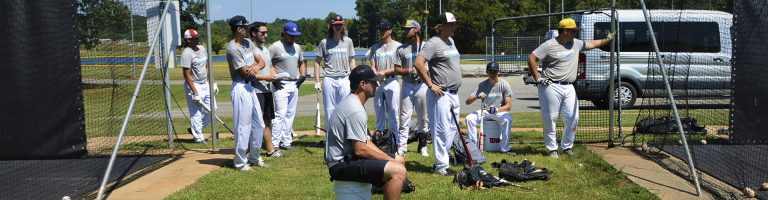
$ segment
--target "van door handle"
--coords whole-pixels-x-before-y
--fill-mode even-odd
[[[719,62],[723,62],[725,61],[721,58],[715,58],[712,60]]]

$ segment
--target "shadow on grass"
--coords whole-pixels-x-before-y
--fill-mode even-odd
[[[410,161],[406,161],[406,169],[410,172],[415,172],[432,173],[432,166],[428,166],[423,164],[419,162]]]
[[[198,160],[198,163],[208,165],[224,167],[230,167],[230,169],[233,165],[233,161],[232,159],[222,158],[210,158],[212,159],[208,159]]]

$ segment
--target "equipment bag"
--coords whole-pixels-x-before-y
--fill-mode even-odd
[[[460,138],[458,137],[464,137],[464,141],[467,143],[466,146],[469,151],[471,155],[473,160],[476,161],[476,164],[482,164],[486,162],[486,158],[483,153],[478,147],[477,143],[473,142],[468,136],[461,134],[457,134],[453,142],[455,164],[469,164],[464,147]]]
[[[453,182],[458,184],[462,189],[466,187],[475,187],[479,189],[495,187],[499,187],[511,185],[509,183],[500,179],[485,171],[483,167],[479,165],[474,165],[470,167],[462,169],[455,174]]]
[[[548,180],[551,172],[546,168],[540,168],[536,166],[530,161],[526,160],[520,163],[517,162],[509,163],[505,160],[503,160],[499,163],[495,162],[491,164],[493,168],[498,168],[499,173],[499,177],[500,177],[508,181],[518,182],[522,182],[532,180]]]

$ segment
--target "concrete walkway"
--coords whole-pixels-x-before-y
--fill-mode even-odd
[[[647,189],[662,199],[672,199],[677,200],[692,199],[713,199],[715,198],[704,190],[701,198],[696,195],[696,190],[694,185],[688,181],[670,172],[651,160],[648,160],[633,152],[627,147],[618,146],[610,149],[607,148],[607,144],[592,144],[587,147],[594,152],[603,156],[604,160],[612,165],[618,170],[624,172],[630,180]]]

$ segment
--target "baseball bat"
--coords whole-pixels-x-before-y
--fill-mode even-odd
[[[234,134],[236,133],[230,129],[227,124],[222,121],[218,116],[214,115],[215,118],[229,131]],[[211,109],[206,105],[199,102],[197,102],[198,104],[199,105],[203,107],[206,111],[210,113],[211,111]]]
[[[484,151],[484,114],[486,107],[487,107],[483,101],[485,99],[481,99],[481,109],[479,117],[480,119],[480,129],[478,132],[478,148],[482,151]]]
[[[468,160],[468,166],[470,167],[475,165],[477,163],[476,162],[472,157],[471,153],[467,146],[467,143],[464,138],[463,135],[460,130],[460,126],[458,121],[456,117],[457,116],[451,107],[449,109],[452,115],[453,120],[456,126],[458,134],[457,135],[460,139],[466,155]],[[445,141],[448,142],[450,141]]]
[[[320,128],[321,124],[320,119],[320,92],[316,90],[316,110],[315,114],[316,114],[315,135],[318,136],[320,135]],[[326,115],[329,115],[329,113],[326,113]]]

